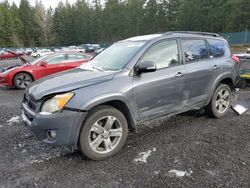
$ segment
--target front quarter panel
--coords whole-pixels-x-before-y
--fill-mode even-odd
[[[134,106],[132,102],[132,81],[133,83],[132,77],[128,77],[129,71],[124,71],[126,72],[121,72],[116,74],[113,80],[112,80],[105,82],[96,84],[86,87],[74,90],[75,95],[69,102],[66,106],[66,107],[86,111],[88,111],[94,107],[101,104],[111,101],[117,100],[121,101],[125,103],[129,109],[131,114],[134,121],[137,117]]]
[[[32,70],[29,66],[20,66],[22,67],[17,67],[12,70],[8,73],[6,74],[6,78],[8,86],[13,86],[13,80],[15,75],[19,73],[24,72],[31,74],[33,78],[34,78]]]

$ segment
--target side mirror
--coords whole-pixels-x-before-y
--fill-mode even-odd
[[[45,61],[43,61],[37,64],[40,66],[44,66],[43,67],[47,66],[47,62]]]
[[[135,67],[135,71],[139,74],[143,73],[152,72],[156,71],[157,67],[156,69],[156,64],[152,61],[145,61],[141,63],[139,63],[139,65]]]

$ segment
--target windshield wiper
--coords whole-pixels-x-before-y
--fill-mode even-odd
[[[104,71],[104,69],[100,67],[95,66],[91,66],[91,68],[101,71]]]
[[[88,64],[85,64],[79,67],[79,68],[87,70],[91,70],[94,71],[92,70],[104,71],[104,69],[100,67],[94,66],[92,66]]]

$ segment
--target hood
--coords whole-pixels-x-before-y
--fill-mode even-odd
[[[38,100],[45,96],[55,93],[58,93],[71,91],[80,88],[103,82],[113,79],[115,73],[110,71],[94,71],[79,69],[81,68],[78,68],[55,74],[52,75],[45,78],[43,78],[34,82],[29,86],[27,90],[28,94],[34,98],[36,100]]]
[[[14,68],[22,66],[20,65],[11,65],[13,66],[3,67],[5,68],[0,68],[0,73],[4,73],[4,72],[12,70]]]
[[[28,64],[19,64],[21,63],[9,66],[2,68],[0,68],[0,73],[7,73],[13,70],[14,70],[19,67],[26,67],[30,65]]]
[[[31,65],[31,63],[25,58],[21,56],[18,56],[18,57],[21,61],[22,63],[27,65]]]

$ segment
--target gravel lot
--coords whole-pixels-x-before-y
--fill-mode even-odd
[[[152,122],[140,127],[138,134],[130,133],[125,146],[119,154],[104,161],[97,162],[84,159],[78,151],[72,151],[67,148],[58,148],[49,146],[39,142],[24,125],[20,118],[20,106],[23,95],[23,91],[19,90],[0,88],[0,187],[6,188],[11,187],[103,187],[194,187],[250,187],[250,109],[243,115],[239,116],[231,110],[223,119],[212,119],[201,113],[196,111],[174,116],[166,120]],[[250,88],[238,92],[239,102],[250,108]],[[0,67],[15,63],[15,60],[6,62],[0,61]]]

